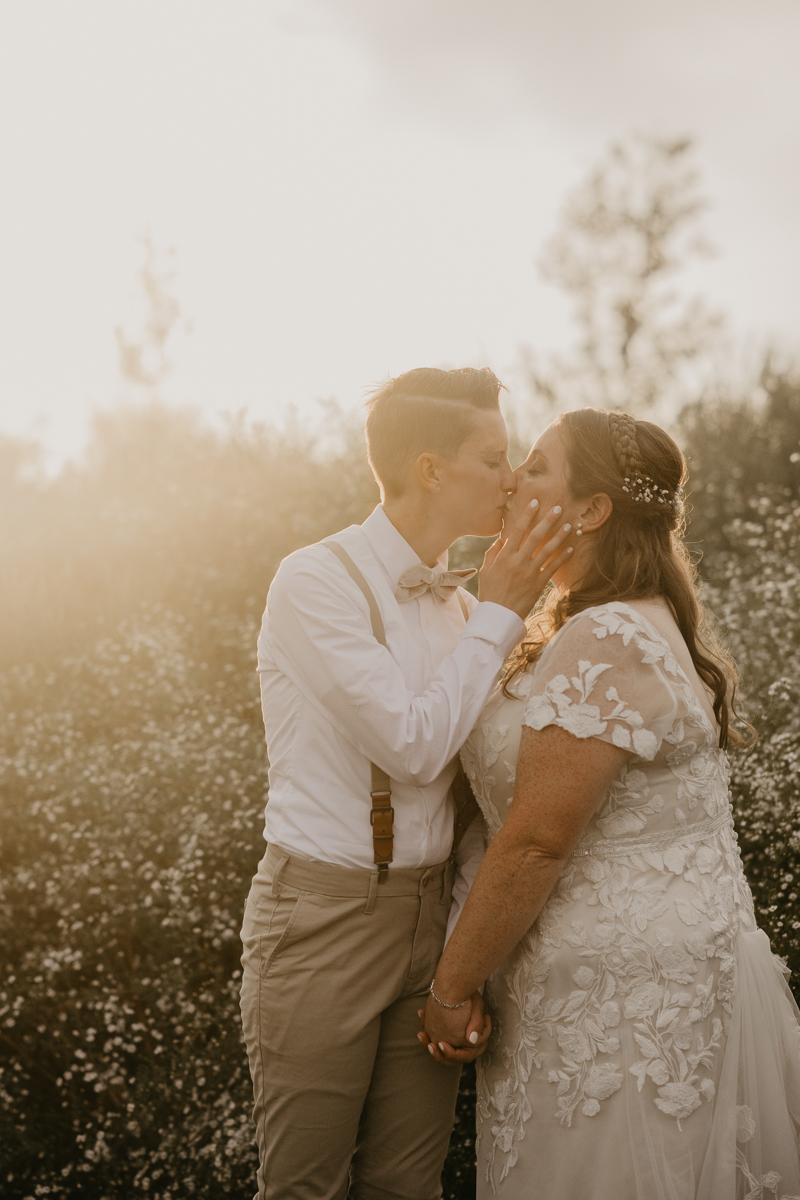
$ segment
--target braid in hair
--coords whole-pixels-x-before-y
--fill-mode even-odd
[[[618,411],[610,411],[607,416],[612,445],[623,479],[644,478],[646,472],[636,434],[636,420],[628,414]]]

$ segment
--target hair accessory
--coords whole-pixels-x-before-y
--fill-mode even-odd
[[[430,994],[437,1003],[442,1007],[446,1009],[457,1009],[464,1006],[469,1003],[469,997],[468,999],[457,1004],[448,1004],[440,1000],[436,995],[434,991],[434,987],[435,979],[431,981],[429,989]]]
[[[633,477],[625,477],[622,490],[627,493],[633,501],[647,503],[654,501],[662,505],[668,505],[677,511],[682,501],[683,495],[683,490],[680,486],[673,492],[666,488],[659,488],[648,475]]]

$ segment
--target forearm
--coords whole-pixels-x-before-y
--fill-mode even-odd
[[[262,630],[267,660],[278,668],[356,749],[398,781],[424,787],[437,778],[457,753],[477,719],[506,656],[524,633],[524,625],[516,615],[493,604],[478,605],[453,652],[442,660],[424,692],[416,695],[409,687],[398,662],[373,637],[356,599],[334,593],[322,594],[318,579],[296,579],[293,589],[277,587],[271,601],[269,632]],[[262,676],[262,688],[269,685],[269,672]]]
[[[531,927],[544,906],[567,860],[554,857],[511,836],[501,830],[487,851],[453,933],[448,942],[436,973],[436,995],[447,1003],[458,1003],[479,988]]]

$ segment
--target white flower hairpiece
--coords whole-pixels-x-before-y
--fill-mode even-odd
[[[666,488],[659,488],[651,478],[646,476],[625,477],[622,490],[630,495],[630,498],[636,502],[650,503],[654,501],[660,504],[671,506],[676,512],[682,501],[683,492],[680,486],[673,492]]]

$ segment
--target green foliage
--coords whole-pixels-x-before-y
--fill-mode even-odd
[[[760,737],[754,748],[732,754],[732,792],[743,861],[754,895],[758,920],[772,938],[774,951],[787,959],[796,993],[800,995],[800,683],[800,380],[794,373],[778,374],[767,365],[762,375],[759,397],[699,402],[683,411],[681,426],[690,468],[691,521],[688,541],[703,553],[701,565],[705,597],[740,669],[747,709]]]
[[[3,819],[0,836],[0,1185],[4,1198],[143,1195],[159,1198],[240,1196],[253,1186],[255,1163],[250,1121],[251,1092],[238,1021],[238,929],[250,878],[260,855],[267,766],[254,667],[256,629],[269,579],[281,556],[367,514],[377,498],[357,431],[333,420],[318,439],[299,427],[275,431],[235,424],[218,433],[154,405],[99,420],[88,462],[48,483],[36,478],[32,448],[6,444],[3,498],[5,639],[2,644],[0,763]],[[698,406],[686,413],[684,432],[693,470],[693,538],[703,542],[706,596],[741,665],[749,707],[762,736],[755,749],[732,755],[734,797],[743,855],[761,919],[777,951],[800,973],[800,800],[800,507],[793,455],[800,432],[798,387],[790,378],[773,380],[760,403]],[[474,1073],[466,1074],[444,1182],[446,1198],[474,1195]],[[467,540],[457,550],[459,565],[479,556],[481,543]]]
[[[261,854],[266,759],[252,656],[254,620],[217,623],[213,642],[199,642],[184,618],[156,611],[122,624],[115,638],[103,639],[88,653],[53,666],[11,670],[2,680],[2,703],[8,715],[0,760],[4,815],[0,857],[0,1027],[5,1054],[0,1077],[0,1136],[3,1152],[3,1196],[120,1195],[137,1188],[154,1196],[233,1193],[248,1186],[254,1171],[249,1106],[250,1084],[238,1022],[238,933],[247,884]]]
[[[744,548],[738,529],[730,523],[749,520],[753,504],[767,496],[782,504],[800,496],[800,377],[794,373],[776,373],[768,363],[762,373],[761,384],[755,397],[706,399],[687,406],[680,416],[681,437],[689,459],[691,518],[690,538],[710,561],[719,551],[731,550],[738,557]],[[714,565],[709,561],[703,571],[714,571]]]
[[[754,749],[732,755],[732,791],[744,866],[754,894],[758,919],[771,937],[775,952],[785,957],[793,973],[794,990],[800,995],[800,764],[800,499],[782,500],[780,487],[777,499],[763,495],[750,497],[748,518],[737,518],[724,528],[725,549],[708,556],[706,597],[726,634],[742,674],[750,715],[760,735]]]
[[[68,469],[47,485],[36,486],[22,478],[25,446],[0,453],[9,463],[0,515],[0,536],[8,569],[0,576],[0,605],[5,617],[0,635],[0,663],[43,657],[92,642],[144,605],[163,604],[201,624],[208,614],[232,613],[240,616],[262,608],[269,582],[280,560],[293,550],[365,517],[379,498],[367,463],[361,429],[335,410],[321,413],[313,431],[296,422],[279,431],[233,419],[220,434],[200,424],[192,414],[171,411],[155,402],[96,416],[86,465]]]

